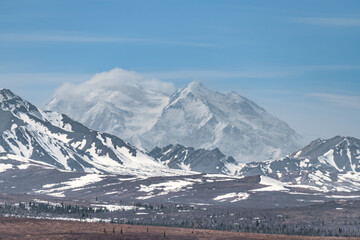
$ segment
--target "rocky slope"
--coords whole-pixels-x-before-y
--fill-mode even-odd
[[[148,153],[150,156],[173,169],[178,169],[189,170],[204,173],[211,173],[228,174],[230,175],[234,172],[230,171],[236,167],[235,161],[232,157],[228,157],[223,154],[219,149],[208,150],[202,149],[195,149],[191,147],[186,147],[178,144],[176,145],[169,145],[163,148],[156,147]]]
[[[360,191],[360,140],[355,138],[337,136],[328,140],[317,139],[299,151],[285,157],[279,159],[260,162],[255,162],[244,164],[238,169],[237,174],[244,176],[261,175],[265,175],[284,182],[288,182],[292,184],[297,184],[310,186],[325,191],[335,190],[338,191]]]
[[[170,172],[169,168],[159,163],[147,155],[115,136],[105,133],[94,131],[75,121],[63,114],[47,111],[42,111],[30,103],[5,88],[0,91],[0,152],[38,161],[66,170],[75,171],[96,172],[119,173],[166,174]]]

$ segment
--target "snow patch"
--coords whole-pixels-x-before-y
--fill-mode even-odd
[[[105,208],[111,212],[116,211],[122,211],[137,210],[138,208],[139,207],[128,205],[122,205],[106,204],[91,204],[92,206],[97,207]]]
[[[302,150],[301,150],[297,152],[294,157],[296,158],[300,156],[302,152]]]
[[[177,192],[186,190],[186,187],[192,186],[195,182],[194,181],[174,180],[176,181],[171,181],[149,185],[149,186],[144,185],[140,185],[140,189],[137,191],[142,192],[148,192],[147,196],[139,197],[136,199],[146,199],[158,196],[165,195],[166,195],[172,192]],[[154,192],[156,191],[160,191],[160,192],[156,194]]]
[[[339,169],[334,160],[334,151],[335,150],[331,149],[322,156],[318,157],[318,159],[321,163],[328,164],[329,164],[339,171],[341,172],[342,170]]]
[[[268,191],[289,191],[289,189],[285,188],[285,183],[282,182],[272,178],[265,176],[260,176],[260,180],[261,179],[259,183],[263,185],[269,185],[266,187],[257,189],[249,190],[253,192]]]
[[[65,197],[64,191],[72,190],[73,191],[79,190],[86,186],[97,182],[102,181],[102,176],[101,176],[97,174],[87,174],[78,178],[73,178],[66,182],[62,182],[53,184],[47,184],[42,187],[46,190],[38,190],[37,193],[51,195],[51,196],[60,197]]]
[[[248,199],[250,195],[248,193],[238,192],[239,193],[234,192],[233,193],[229,193],[222,195],[216,196],[218,197],[213,198],[213,200],[221,202],[228,201],[230,199],[231,199],[230,202],[237,202],[243,200]]]
[[[13,165],[12,164],[8,164],[0,163],[0,172],[4,172],[8,170],[8,169],[12,169],[13,167]]]

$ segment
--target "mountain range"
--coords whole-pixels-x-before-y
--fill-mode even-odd
[[[350,192],[359,190],[360,182],[360,140],[355,138],[337,136],[330,139],[318,139],[313,141],[302,149],[286,156],[276,159],[257,162],[241,163],[243,164],[236,163],[232,157],[227,157],[217,149],[211,150],[189,148],[181,145],[169,145],[163,148],[155,148],[148,153],[152,157],[174,169],[191,170],[206,173],[217,173],[243,177],[260,175],[269,177],[287,184],[300,186],[321,191],[329,191]]]
[[[167,174],[169,168],[157,162],[146,154],[132,146],[116,136],[92,130],[62,114],[48,111],[41,111],[37,107],[6,89],[1,89],[0,94],[0,152],[17,155],[25,158],[40,161],[65,170],[90,172],[97,173],[101,172],[105,173],[148,174]]]
[[[225,94],[210,90],[198,82],[191,82],[186,88],[176,90],[173,94],[160,88],[146,86],[137,80],[140,76],[133,76],[127,71],[120,69],[113,69],[88,81],[81,87],[91,89],[90,95],[76,88],[72,91],[56,93],[52,100],[46,105],[45,109],[66,114],[70,117],[93,129],[113,134],[141,149],[149,151],[155,147],[165,147],[170,144],[179,144],[189,147],[211,150],[217,148],[224,154],[233,157],[236,162],[246,162],[277,158],[295,151],[301,147],[302,139],[289,125],[270,114],[252,101],[233,92]],[[124,78],[121,83],[121,87],[114,90],[106,87],[96,90],[100,83],[108,81],[110,77],[116,78]],[[74,103],[74,99],[80,99]]]
[[[360,186],[360,140],[352,137],[345,137],[337,136],[330,139],[318,139],[313,141],[302,149],[294,153],[279,159],[260,162],[255,162],[244,164],[238,169],[236,175],[244,176],[263,175],[285,182],[309,186],[312,186],[322,191],[335,191],[344,192],[358,191]]]
[[[204,173],[218,173],[222,174],[233,175],[233,173],[237,167],[237,163],[235,162],[234,158],[225,156],[218,148],[211,150],[199,149],[195,149],[191,147],[186,147],[179,144],[175,145],[169,145],[162,148],[156,147],[149,152],[148,155],[173,169],[191,170],[192,171]]]
[[[122,201],[167,202],[165,203],[177,202],[191,204],[195,202],[206,205],[231,204],[242,206],[253,206],[263,205],[276,207],[279,201],[283,201],[290,206],[297,206],[318,201],[322,202],[330,199],[345,198],[357,199],[360,185],[360,139],[337,136],[328,140],[318,139],[301,149],[284,157],[259,162],[239,163],[233,158],[224,154],[217,148],[210,150],[183,146],[179,144],[153,148],[150,152],[145,152],[110,134],[92,130],[63,114],[42,110],[6,89],[1,89],[0,94],[0,191],[5,194],[32,194],[50,197],[76,199],[94,199],[100,196],[107,204]]]

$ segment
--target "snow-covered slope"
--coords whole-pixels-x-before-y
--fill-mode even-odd
[[[198,82],[192,82],[186,88],[178,90],[171,95],[171,87],[166,87],[168,83],[147,79],[139,74],[119,69],[115,69],[99,74],[90,80],[77,86],[64,86],[57,91],[52,101],[47,105],[46,109],[63,113],[91,128],[113,134],[120,137],[142,149],[150,150],[156,147],[164,147],[170,144],[178,144],[196,148],[213,149],[217,148],[226,155],[231,156],[238,162],[257,161],[278,157],[292,152],[301,147],[300,143],[301,137],[284,122],[271,115],[253,102],[233,92],[225,94],[209,90]],[[110,86],[109,82],[114,82]]]
[[[360,199],[360,191],[346,192],[325,191],[320,188],[280,181],[267,176],[254,176],[244,177],[215,174],[198,174],[158,176],[120,175],[116,174],[92,173],[62,170],[52,165],[11,154],[0,154],[0,190],[2,199],[12,200],[18,202],[24,201],[24,197],[32,201],[44,201],[57,202],[68,201],[85,202],[103,206],[112,209],[117,208],[122,210],[126,206],[132,207],[135,203],[146,203],[178,205],[187,204],[194,206],[209,205],[205,208],[220,206],[254,208],[262,207],[266,208],[279,207],[279,202],[289,206],[301,206],[338,199]]]
[[[296,150],[300,147],[299,144],[300,136],[284,122],[271,115],[253,102],[233,92],[225,94],[209,90],[198,82],[193,82],[185,88],[180,90],[173,94],[168,104],[163,110],[161,115],[155,125],[147,132],[142,137],[143,146],[149,148],[155,145],[160,146],[165,146],[171,143],[176,143],[197,148],[211,149],[218,148],[226,155],[234,157],[236,161],[242,162],[251,161],[258,161],[270,158],[278,157]]]
[[[47,111],[43,112],[33,105],[6,89],[0,90],[0,152],[11,154],[43,162],[64,170],[92,172],[102,172],[122,174],[143,174],[148,175],[165,174],[175,174],[174,171],[156,161],[147,155],[117,137],[112,135],[91,130],[79,123],[70,119],[65,115]]]
[[[189,170],[204,173],[232,174],[232,170],[236,168],[235,160],[231,157],[226,157],[218,148],[211,150],[199,149],[195,149],[191,147],[186,147],[178,144],[176,145],[169,145],[163,148],[156,147],[151,151],[148,154],[171,168],[178,169]]]
[[[141,143],[138,137],[152,127],[163,108],[168,102],[169,97],[173,90],[172,84],[164,83],[160,83],[156,80],[146,79],[141,75],[134,72],[126,71],[122,69],[116,68],[110,71],[98,74],[88,81],[78,86],[65,86],[57,91],[49,104],[44,109],[66,114],[75,120],[80,122],[89,128],[112,134],[118,136],[136,146],[140,147]]]
[[[339,191],[360,191],[360,140],[352,137],[343,137],[337,136],[327,140],[318,139],[312,142],[301,150],[292,154],[277,160],[272,160],[261,162],[255,162],[244,164],[240,167],[237,173],[242,176],[265,175],[286,182],[314,187],[321,190],[326,191],[334,190]]]

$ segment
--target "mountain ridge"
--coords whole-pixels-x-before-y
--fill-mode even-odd
[[[180,144],[188,147],[201,148],[209,150],[219,148],[225,155],[232,156],[238,162],[258,161],[272,158],[276,158],[294,151],[301,147],[302,137],[293,130],[289,125],[270,114],[266,110],[250,100],[237,94],[233,91],[225,94],[207,89],[202,83],[194,81],[184,88],[178,89],[171,94],[170,90],[165,93],[161,88],[156,88],[160,84],[151,85],[152,80],[144,79],[137,73],[134,78],[131,72],[121,69],[114,69],[108,72],[103,73],[79,85],[83,88],[88,90],[91,94],[78,90],[56,92],[52,101],[44,108],[51,110],[64,113],[91,128],[117,135],[141,149],[148,151],[157,146],[162,148],[170,144]],[[108,81],[110,77],[114,83],[114,90],[101,86],[101,82]],[[72,102],[76,98],[81,98],[85,102]],[[135,78],[134,83],[129,80]],[[142,83],[147,83],[144,88]]]
[[[336,136],[329,139],[316,139],[300,150],[284,157],[275,160],[271,160],[260,162],[253,162],[244,164],[238,169],[236,174],[242,176],[262,175],[271,177],[284,182],[288,182],[310,186],[327,191],[333,190],[340,191],[358,191],[360,184],[360,138]]]
[[[211,91],[206,88],[199,82],[192,82],[186,88],[177,90],[170,98],[168,105],[164,108],[161,115],[158,120],[152,128],[142,136],[142,140],[145,144],[145,148],[153,148],[153,141],[159,146],[165,146],[169,144],[179,144],[196,148],[212,149],[218,148],[226,155],[232,156],[239,162],[244,162],[252,160],[258,161],[273,158],[279,157],[284,153],[290,153],[295,150],[300,146],[297,142],[301,137],[284,122],[269,114],[262,108],[253,102],[233,92],[225,94]]]
[[[1,121],[0,128],[2,130],[0,134],[0,152],[4,152],[47,163],[64,170],[91,172],[117,173],[152,174],[152,171],[165,174],[174,174],[174,171],[158,163],[153,159],[134,147],[115,136],[89,129],[80,123],[72,120],[67,115],[49,111],[41,111],[33,105],[10,91],[6,89],[0,91],[0,117]]]
[[[149,155],[115,136],[90,129],[66,115],[48,111],[41,111],[33,105],[8,91],[0,91],[0,129],[0,171],[1,191],[6,194],[33,194],[48,197],[75,199],[96,199],[100,197],[105,204],[113,203],[119,205],[119,200],[164,203],[198,204],[209,205],[256,206],[260,204],[277,208],[279,202],[285,202],[293,206],[306,205],[315,202],[323,202],[333,199],[359,198],[360,176],[360,139],[337,136],[326,140],[317,139],[298,151],[281,158],[259,162],[237,163],[232,157],[228,157],[217,148],[209,150],[183,146],[179,144],[155,149]]]
[[[231,156],[227,157],[217,148],[211,150],[199,149],[195,149],[191,147],[186,147],[179,144],[173,145],[169,145],[162,148],[156,147],[147,153],[152,157],[165,165],[169,166],[170,168],[177,169],[189,170],[197,172],[213,174],[221,174],[232,175],[231,169],[235,169],[235,160]]]

